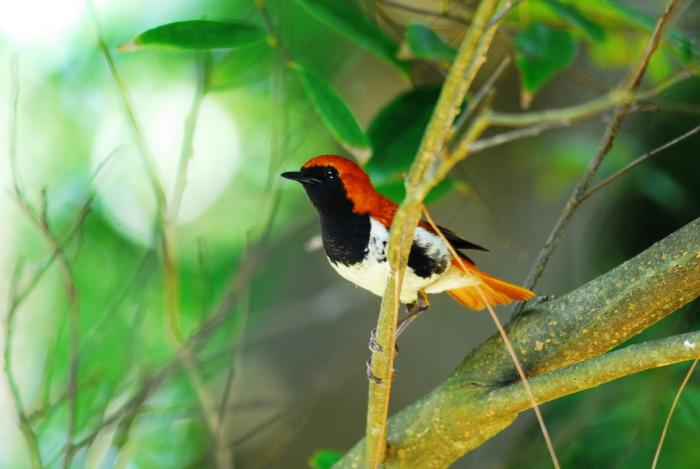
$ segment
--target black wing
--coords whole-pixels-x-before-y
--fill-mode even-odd
[[[468,249],[484,251],[488,252],[489,250],[481,246],[466,240],[462,238],[450,229],[437,225],[443,235],[452,246],[456,250],[460,257],[475,265],[475,262],[465,254],[460,251],[463,249]],[[435,232],[429,224],[425,223],[424,227],[431,231]]]

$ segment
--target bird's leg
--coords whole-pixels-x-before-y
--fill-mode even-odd
[[[400,335],[408,326],[412,321],[429,308],[430,303],[427,295],[422,289],[418,293],[418,297],[415,302],[407,305],[407,312],[406,316],[398,321],[397,325],[396,334],[397,340]]]
[[[376,384],[380,384],[382,383],[381,379],[372,373],[371,356],[366,362],[366,371],[368,380],[372,381]]]
[[[429,300],[427,295],[423,290],[419,291],[417,300],[407,306],[407,312],[406,316],[398,321],[395,338],[398,339],[399,336],[416,317],[429,308]],[[371,352],[382,352],[383,348],[376,339],[376,327],[370,331],[370,338],[368,347]],[[371,370],[371,356],[366,363],[367,378],[377,384],[381,384],[381,379],[374,375]],[[395,340],[394,347],[395,353],[398,353],[399,349]],[[392,369],[392,380],[397,370]]]

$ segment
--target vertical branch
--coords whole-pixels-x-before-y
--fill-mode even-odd
[[[18,264],[12,277],[9,297],[10,303],[7,314],[5,318],[5,328],[3,358],[4,371],[7,379],[15,410],[17,415],[19,428],[25,440],[31,463],[32,469],[43,468],[40,451],[37,439],[23,405],[18,385],[14,378],[14,374],[12,368],[12,341],[17,308],[17,294],[19,279],[21,272],[21,264]]]
[[[382,352],[372,352],[371,371],[381,382],[370,382],[368,404],[366,433],[367,437],[365,459],[367,468],[375,468],[383,461],[386,451],[386,433],[394,353],[396,326],[400,293],[404,271],[416,226],[420,216],[420,204],[429,191],[438,181],[431,177],[434,165],[443,153],[452,131],[452,126],[461,104],[477,72],[486,59],[485,55],[495,34],[496,26],[488,27],[489,22],[503,3],[503,0],[482,0],[446,79],[431,119],[426,130],[417,155],[406,181],[406,198],[397,211],[393,220],[387,256],[390,267],[390,273],[383,297],[377,325],[377,338]]]
[[[40,232],[49,246],[59,265],[62,275],[70,310],[69,323],[70,363],[67,390],[68,405],[69,409],[68,416],[66,451],[64,455],[63,467],[69,467],[73,456],[73,440],[77,411],[77,386],[79,367],[79,307],[78,292],[72,270],[62,245],[49,226],[45,203],[41,205],[43,210],[37,214],[22,193],[16,193],[15,198],[21,210]],[[46,200],[46,192],[42,190],[42,200]]]
[[[596,152],[589,164],[582,178],[577,184],[564,209],[551,232],[530,271],[525,281],[525,287],[532,289],[536,284],[574,214],[584,199],[596,173],[611,148],[620,130],[621,125],[628,113],[633,100],[629,97],[615,109],[612,117],[599,144]],[[672,15],[679,4],[679,0],[671,0],[657,21],[653,32],[641,56],[624,82],[621,89],[631,95],[638,89],[652,56],[657,49]],[[514,309],[516,315],[522,312],[525,304],[520,304]]]
[[[193,155],[193,142],[197,126],[198,117],[202,102],[208,91],[209,85],[209,77],[211,65],[211,55],[207,52],[197,54],[196,59],[196,81],[195,90],[191,106],[185,122],[177,173],[170,206],[170,223],[176,224],[187,182],[187,170],[189,162]]]
[[[37,439],[23,405],[18,385],[14,378],[14,374],[12,370],[12,342],[15,318],[22,300],[18,292],[21,273],[21,264],[18,264],[14,272],[11,280],[9,300],[10,302],[5,320],[5,330],[3,356],[3,363],[18,421],[18,425],[27,446],[32,469],[42,468],[43,464]],[[16,195],[22,194],[22,190],[17,163],[18,115],[20,91],[19,62],[19,57],[17,53],[13,53],[10,59],[10,96],[8,136],[8,153],[11,167],[14,189]]]

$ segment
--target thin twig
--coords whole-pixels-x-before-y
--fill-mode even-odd
[[[480,88],[468,102],[467,107],[459,116],[454,124],[455,134],[455,138],[453,141],[457,140],[464,130],[463,128],[468,119],[473,116],[475,111],[482,106],[487,96],[493,92],[495,84],[505,71],[511,61],[510,55],[506,55],[501,60],[484,84]]]
[[[36,435],[31,425],[31,419],[26,413],[22,401],[21,394],[12,369],[12,341],[14,328],[15,310],[10,306],[8,313],[5,319],[5,326],[3,360],[4,370],[9,386],[13,404],[17,415],[19,428],[25,440],[32,469],[42,468],[43,465]],[[9,296],[11,304],[14,303],[14,298],[16,294],[22,269],[22,264],[18,264],[15,269],[12,277]]]
[[[615,109],[614,114],[607,127],[596,152],[582,178],[577,184],[564,209],[551,232],[530,271],[524,283],[525,287],[531,289],[535,286],[571,219],[582,202],[582,196],[587,192],[598,169],[613,145],[622,124],[629,111],[632,101],[628,98]],[[671,0],[658,20],[651,36],[640,59],[636,62],[631,72],[620,88],[628,93],[634,93],[640,85],[651,58],[658,47],[666,27],[674,10],[679,4],[678,0]],[[520,314],[524,307],[524,303],[520,303],[514,310],[514,315]]]
[[[652,464],[650,469],[655,469],[657,465],[662,447],[673,415],[681,396],[691,377],[698,363],[698,358],[692,362],[674,398],[663,427]]]
[[[378,2],[387,6],[406,11],[408,12],[435,18],[448,20],[465,26],[469,25],[469,19],[461,16],[450,13],[449,11],[439,12],[425,8],[404,4],[398,1],[390,0],[378,0]]]
[[[503,8],[498,12],[494,15],[493,19],[489,22],[488,27],[492,26],[498,22],[519,5],[525,1],[523,0],[509,0]]]
[[[177,174],[170,205],[169,223],[176,225],[187,182],[187,171],[189,162],[193,155],[193,142],[197,126],[198,118],[202,103],[209,89],[209,79],[211,63],[211,54],[207,52],[196,56],[196,84],[191,106],[185,121]]]
[[[480,285],[476,284],[476,289],[487,309],[504,343],[506,349],[518,373],[536,416],[548,449],[553,465],[557,469],[561,468],[550,436],[539,407],[533,393],[527,377],[509,338],[502,324],[482,290]],[[447,246],[452,256],[458,263],[464,272],[469,272],[462,259],[451,244],[445,237],[441,230],[434,222],[427,208],[422,203],[422,211],[427,221]]]
[[[19,55],[15,51],[10,58],[10,95],[8,137],[8,152],[15,192],[22,193],[22,186],[18,168],[17,159],[18,120],[18,109],[20,94],[19,65]]]
[[[648,152],[631,162],[621,169],[589,189],[589,190],[580,197],[581,202],[594,193],[603,188],[635,167],[661,152],[689,138],[699,132],[700,132],[700,124],[689,131],[654,149]]]
[[[70,264],[65,254],[63,247],[50,228],[47,219],[45,206],[41,213],[37,214],[22,193],[17,193],[14,198],[22,211],[41,233],[55,255],[61,270],[70,310],[70,364],[67,390],[69,411],[68,416],[66,451],[64,455],[63,467],[69,467],[74,453],[71,449],[75,430],[77,411],[77,384],[79,368],[79,310],[78,291]]]

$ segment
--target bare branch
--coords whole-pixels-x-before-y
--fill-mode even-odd
[[[547,263],[558,244],[571,219],[583,200],[583,197],[589,188],[598,169],[611,148],[629,111],[632,101],[627,98],[615,109],[614,114],[607,127],[596,152],[582,178],[576,186],[566,205],[532,267],[524,283],[526,288],[533,288],[542,274]],[[635,64],[631,72],[623,84],[621,89],[628,93],[633,93],[638,89],[652,56],[658,47],[672,14],[679,4],[679,0],[671,0],[658,20],[655,27],[642,55]],[[514,315],[522,312],[523,306],[519,304],[514,311]]]
[[[699,132],[700,132],[700,124],[689,131],[654,149],[646,153],[633,161],[618,171],[592,187],[580,197],[581,202],[591,195],[625,174],[635,167],[661,152],[689,138]]]

